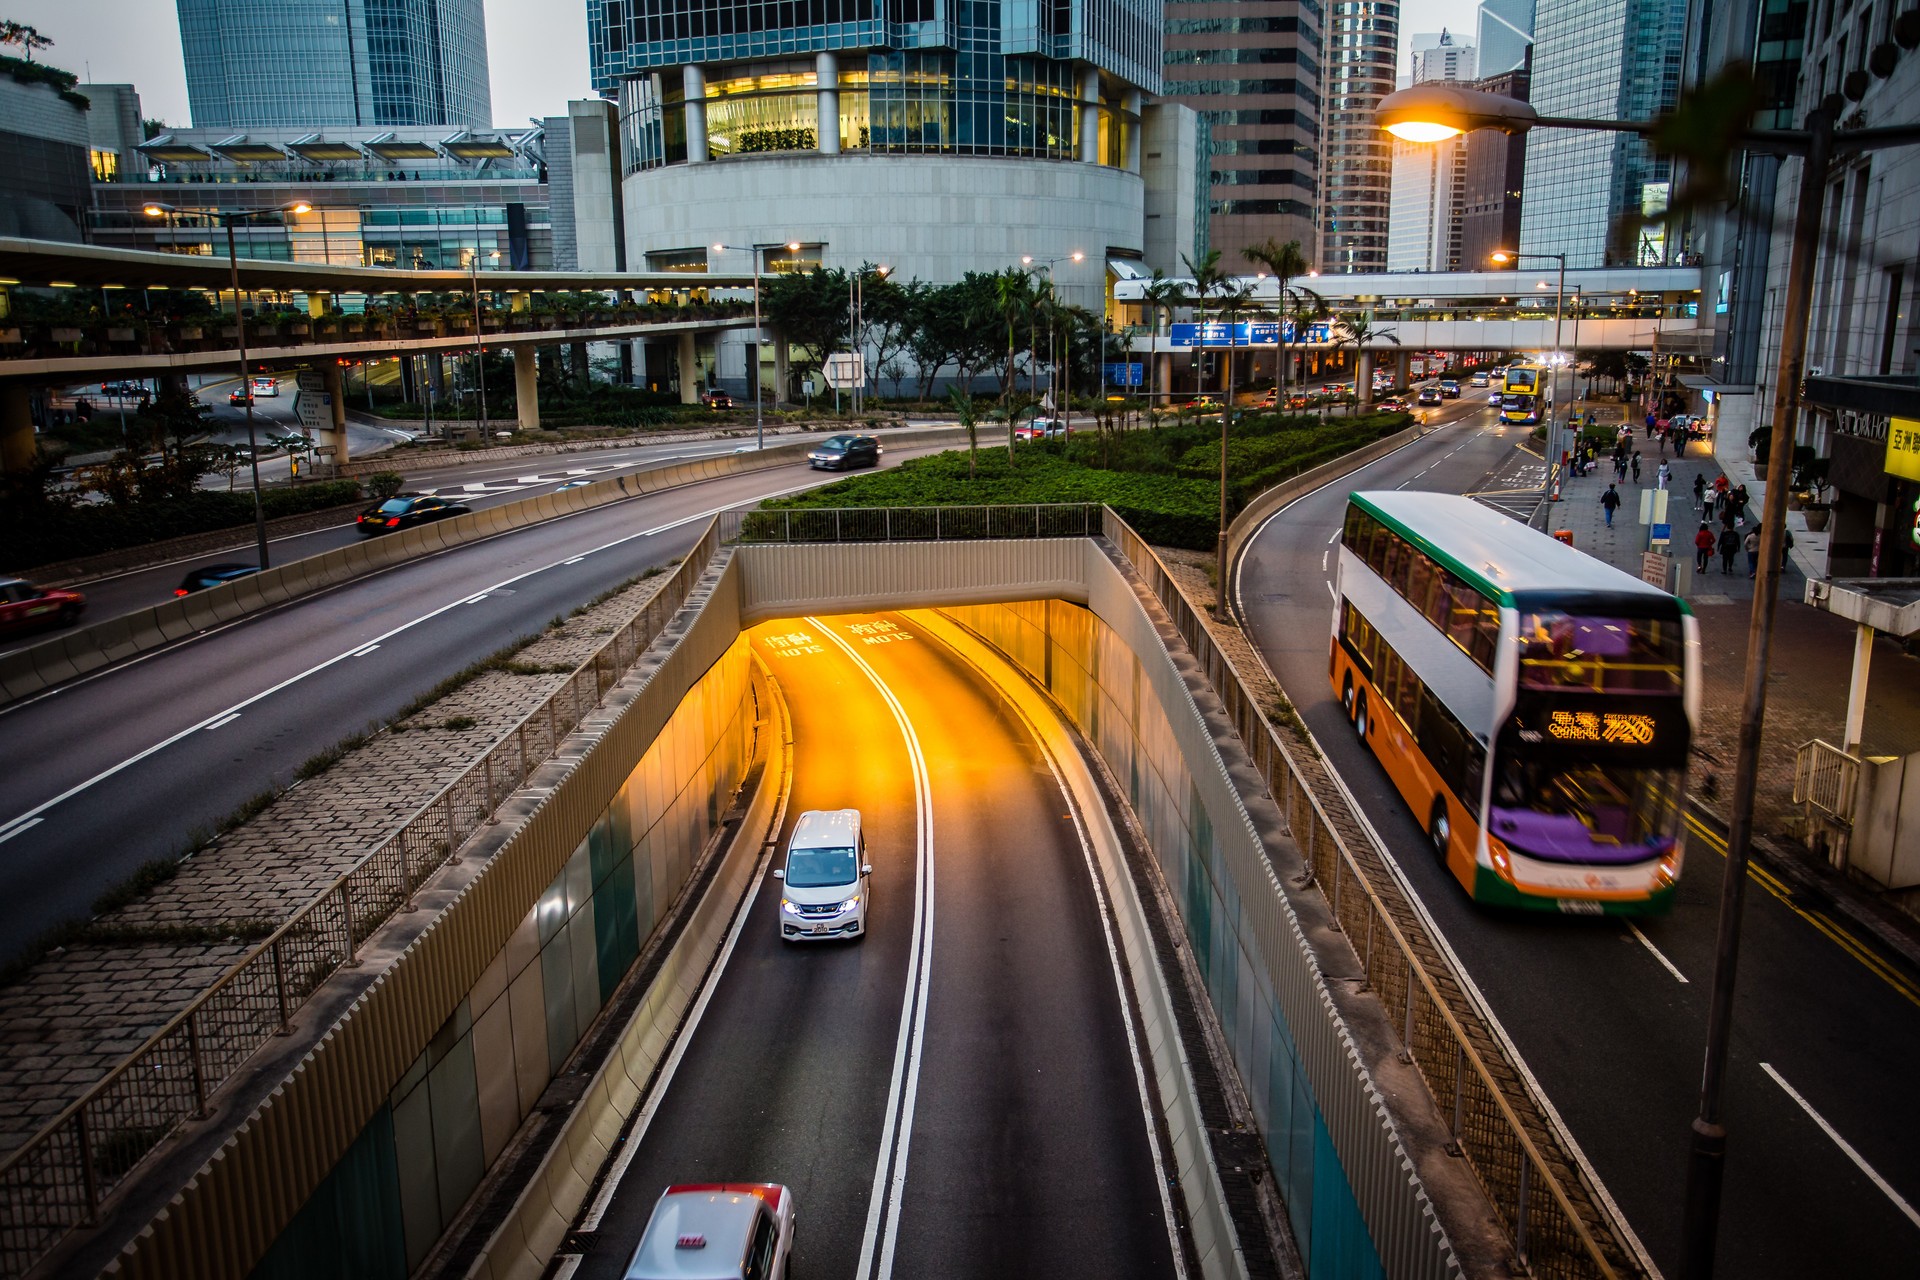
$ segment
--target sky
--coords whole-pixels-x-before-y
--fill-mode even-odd
[[[140,93],[144,115],[178,126],[189,120],[175,6],[165,0],[8,0],[7,16],[37,28],[57,42],[40,57],[93,83],[133,83]],[[485,0],[495,124],[520,127],[531,117],[561,113],[565,100],[591,96],[587,70],[585,0]],[[1403,36],[1447,29],[1471,43],[1477,26],[1477,0],[1402,0],[1402,72],[1411,65]]]

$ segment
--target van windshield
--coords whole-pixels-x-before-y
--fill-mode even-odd
[[[799,888],[827,887],[854,883],[856,876],[856,856],[853,848],[797,848],[789,850],[785,878],[786,885]]]

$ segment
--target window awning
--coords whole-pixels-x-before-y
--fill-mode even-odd
[[[288,149],[311,162],[341,162],[362,160],[363,154],[360,149],[348,143],[328,141],[316,133],[305,136],[287,145]]]
[[[432,143],[400,138],[389,132],[363,144],[365,150],[385,160],[440,159],[440,152]]]
[[[1108,272],[1119,280],[1139,280],[1149,278],[1149,274],[1144,268],[1144,264],[1136,260],[1116,258],[1108,258],[1107,263]]]
[[[212,144],[212,149],[226,159],[240,163],[270,163],[287,159],[286,153],[272,144],[250,142],[245,134],[239,134]]]
[[[495,136],[478,136],[462,133],[444,140],[439,147],[447,154],[463,160],[475,160],[495,158],[512,158],[517,154],[511,145]]]
[[[212,154],[206,149],[195,144],[175,141],[172,134],[163,134],[135,148],[152,159],[164,162],[212,162]]]

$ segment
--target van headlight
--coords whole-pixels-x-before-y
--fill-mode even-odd
[[[861,899],[856,895],[840,903],[835,909],[835,914],[843,914],[854,910],[859,906]]]
[[[801,914],[800,908],[797,904],[790,900],[783,898],[781,904],[782,911],[788,914],[797,916]]]

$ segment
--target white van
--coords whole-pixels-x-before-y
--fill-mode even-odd
[[[859,811],[851,808],[831,811],[806,811],[798,817],[788,844],[784,867],[773,872],[783,884],[779,914],[781,939],[799,941],[865,936],[871,866],[867,861]]]

